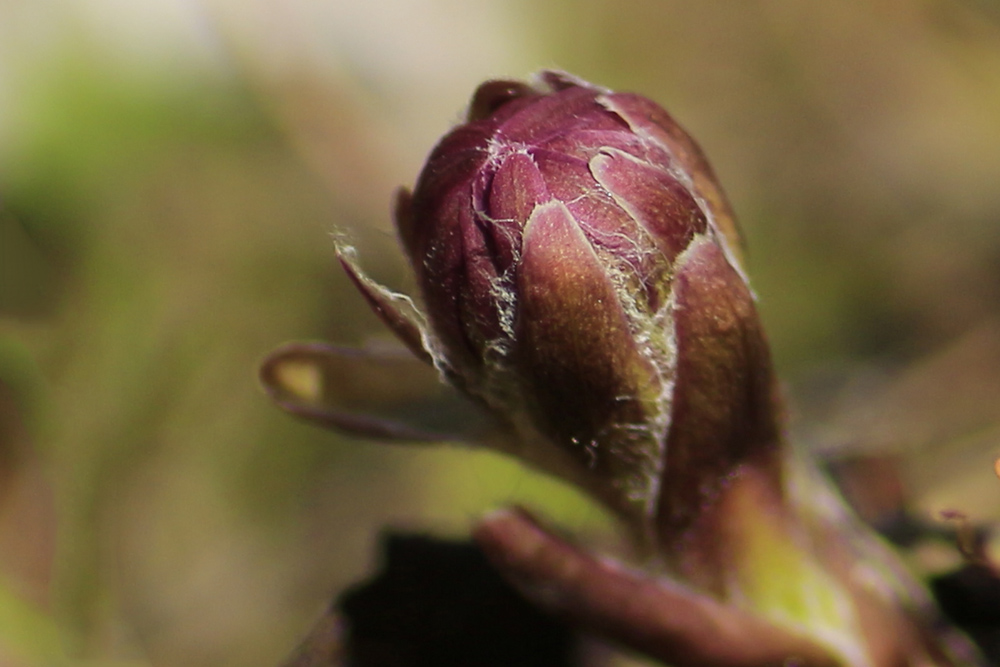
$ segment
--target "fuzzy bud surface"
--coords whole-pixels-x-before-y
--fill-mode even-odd
[[[402,190],[396,206],[396,226],[417,280],[425,313],[421,322],[395,311],[392,300],[348,262],[344,265],[380,315],[416,351],[430,358],[446,379],[504,421],[513,437],[506,450],[583,487],[647,533],[654,524],[671,534],[685,529],[717,492],[725,477],[771,438],[769,421],[770,369],[751,294],[739,264],[739,238],[730,210],[699,147],[662,108],[640,95],[614,93],[562,73],[542,72],[533,84],[490,80],[475,92],[466,121],[442,138],[427,160],[412,194]]]

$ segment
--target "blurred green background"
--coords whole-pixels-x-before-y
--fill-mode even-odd
[[[432,143],[456,120],[478,81],[556,66],[613,88],[639,91],[662,103],[701,141],[731,197],[748,237],[751,275],[792,403],[794,431],[801,442],[826,452],[891,452],[916,507],[927,515],[956,508],[981,521],[1000,518],[1000,484],[991,471],[1000,446],[1000,10],[996,0],[709,0],[510,0],[488,3],[447,0],[5,0],[0,3],[0,665],[275,665],[290,651],[332,594],[371,570],[374,539],[385,525],[459,535],[481,511],[508,502],[528,502],[572,531],[601,531],[602,516],[575,495],[494,456],[453,449],[409,449],[350,441],[294,421],[271,406],[257,386],[256,367],[267,351],[290,339],[325,339],[358,344],[379,333],[377,323],[336,266],[331,233],[347,233],[361,248],[365,266],[394,286],[408,287],[387,216],[394,187],[411,183]]]

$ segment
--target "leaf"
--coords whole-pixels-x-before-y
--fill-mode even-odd
[[[493,426],[487,415],[440,380],[435,370],[398,347],[350,348],[314,342],[297,342],[287,344],[272,352],[263,363],[259,376],[264,388],[279,407],[296,416],[349,435],[380,440],[422,442],[470,442],[484,436]]]

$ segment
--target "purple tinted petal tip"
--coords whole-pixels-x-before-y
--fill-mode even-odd
[[[514,99],[539,94],[533,88],[524,82],[503,80],[492,80],[481,84],[474,93],[467,112],[467,122],[474,122],[487,119],[503,106]]]
[[[581,78],[564,71],[558,70],[543,70],[536,75],[537,80],[553,91],[556,92],[576,87],[583,88],[596,92],[610,92],[609,90],[589,82]]]

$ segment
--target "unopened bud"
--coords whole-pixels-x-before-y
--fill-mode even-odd
[[[739,264],[739,238],[730,210],[699,148],[665,111],[642,96],[614,93],[561,73],[542,72],[534,84],[491,80],[475,93],[466,122],[448,133],[431,153],[412,194],[403,191],[398,198],[395,223],[419,285],[426,321],[401,307],[400,299],[370,281],[347,259],[345,266],[375,309],[414,350],[429,355],[444,377],[504,422],[512,436],[506,450],[584,487],[649,535],[654,529],[674,535],[688,526],[737,467],[771,445],[774,426],[770,400],[770,366],[751,295]]]

